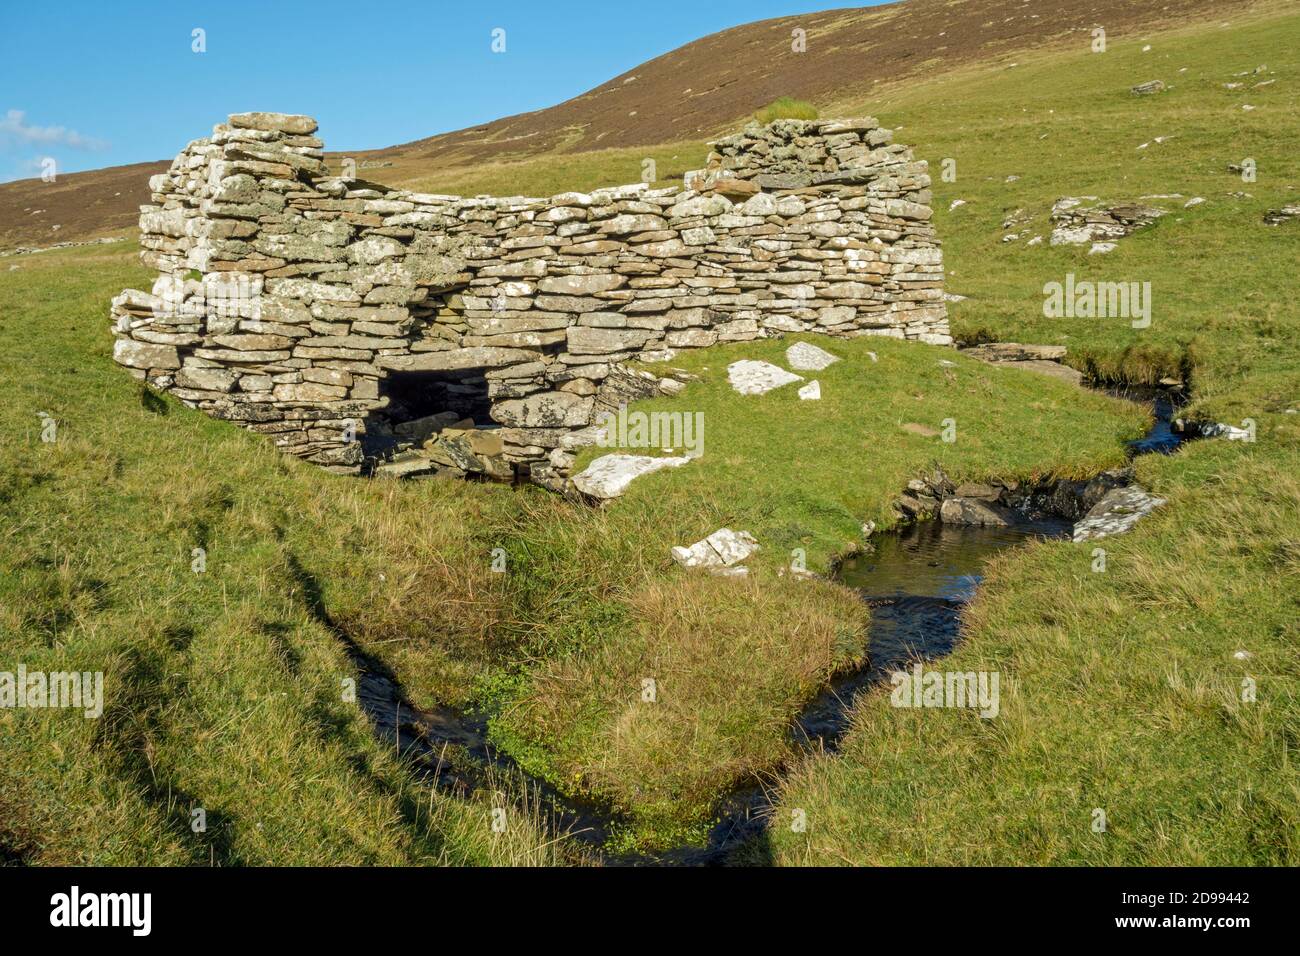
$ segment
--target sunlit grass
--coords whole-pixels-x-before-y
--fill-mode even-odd
[[[819,117],[817,108],[810,102],[787,96],[783,96],[755,112],[754,117],[759,123],[765,125],[780,119],[813,120]]]
[[[941,349],[886,340],[821,343],[844,358],[820,374],[823,400],[799,403],[791,388],[743,399],[726,387],[725,364],[743,356],[783,363],[784,341],[683,353],[675,362],[700,377],[680,396],[640,407],[705,412],[705,456],[642,480],[615,506],[597,512],[538,491],[440,481],[400,484],[341,479],[280,455],[264,439],[147,393],[109,360],[108,297],[151,278],[121,250],[91,247],[3,260],[0,301],[0,665],[105,670],[109,709],[99,723],[62,713],[0,711],[0,858],[49,863],[554,863],[576,858],[535,803],[505,835],[489,829],[490,798],[463,802],[425,789],[402,767],[340,691],[352,672],[341,633],[392,667],[415,702],[486,708],[496,742],[558,787],[629,812],[625,845],[652,846],[698,838],[719,795],[788,761],[787,721],[830,671],[857,658],[866,638],[863,606],[830,584],[775,576],[798,547],[815,570],[861,542],[863,521],[892,522],[891,503],[908,479],[938,461],[955,477],[1085,475],[1115,462],[1142,419],[1137,409],[1020,372],[982,366]],[[1002,716],[990,723],[963,713],[893,710],[882,696],[865,700],[842,756],[810,760],[785,789],[781,811],[806,810],[808,833],[772,830],[778,862],[936,862],[1295,863],[1296,565],[1300,378],[1294,281],[1300,232],[1262,226],[1262,211],[1296,199],[1297,19],[1259,26],[1208,27],[1177,38],[1113,38],[1108,53],[1027,57],[1012,70],[943,76],[827,115],[876,114],[931,162],[950,290],[969,296],[950,308],[958,336],[1067,344],[1069,362],[1103,379],[1188,379],[1198,415],[1258,423],[1256,445],[1206,443],[1138,470],[1170,503],[1130,535],[1107,543],[1108,571],[1091,573],[1092,548],[1057,542],[1010,553],[995,563],[951,666],[1004,674]],[[544,195],[649,179],[664,183],[704,163],[704,144],[677,144],[439,170],[400,166],[373,172],[431,192]],[[1116,200],[1172,191],[1208,199],[1126,240],[1109,256],[1001,241],[1003,218],[1021,208],[1038,234],[1058,197],[1091,193]],[[1042,285],[1065,276],[1151,281],[1156,295],[1153,327],[1043,319]],[[683,574],[667,553],[724,525],[752,531],[763,545],[748,583]],[[958,426],[955,444],[902,431],[909,421],[935,427],[948,417]],[[1277,82],[1242,92],[1222,84],[1262,63]],[[1260,181],[1246,186],[1225,168],[1247,155],[1259,161]],[[1127,88],[1160,75],[1172,88],[1158,97],[1131,98]],[[40,410],[59,421],[58,442],[40,443]],[[1244,677],[1258,681],[1258,703],[1239,700]],[[507,549],[507,574],[489,570],[494,547]],[[1112,821],[1106,837],[1089,828],[1097,807]],[[657,679],[658,703],[642,702],[643,679]],[[190,829],[196,807],[208,811],[206,834]],[[202,546],[208,570],[190,571],[192,548]],[[956,182],[940,178],[943,158],[956,159]]]

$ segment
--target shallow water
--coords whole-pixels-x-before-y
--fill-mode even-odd
[[[375,736],[410,763],[429,785],[463,798],[476,791],[508,787],[513,791],[526,789],[530,800],[556,831],[568,833],[596,847],[606,842],[616,818],[596,807],[563,797],[550,784],[528,775],[488,741],[487,722],[481,714],[467,714],[447,708],[421,710],[410,704],[395,677],[379,662],[352,648],[353,659],[359,671],[358,700],[370,720]]]
[[[1074,523],[1062,518],[1024,515],[1012,528],[951,526],[935,520],[919,522],[872,538],[873,551],[844,561],[836,577],[840,583],[856,589],[871,607],[872,620],[867,665],[837,678],[805,709],[796,726],[807,738],[832,750],[850,723],[852,700],[862,691],[889,679],[890,675],[913,662],[930,660],[950,654],[960,637],[962,608],[973,598],[987,560],[1004,548],[1020,546],[1030,539],[1069,539]],[[1151,404],[1155,422],[1146,435],[1127,444],[1130,458],[1150,453],[1171,454],[1184,440],[1171,429],[1178,396],[1168,391],[1149,388],[1126,388],[1109,392],[1117,397]]]
[[[889,675],[915,661],[924,661],[948,655],[960,637],[960,612],[974,595],[987,559],[1001,550],[1023,544],[1031,538],[1068,538],[1072,525],[1066,520],[1037,520],[1005,528],[960,527],[927,520],[872,539],[876,551],[844,561],[836,580],[857,590],[872,609],[867,666],[836,678],[806,709],[797,722],[799,731],[809,739],[833,750],[850,723],[852,702],[859,693],[889,679]]]
[[[1155,421],[1153,426],[1144,437],[1129,443],[1129,452],[1131,457],[1149,453],[1172,454],[1184,440],[1182,436],[1173,431],[1173,416],[1176,406],[1174,397],[1171,393],[1160,391],[1151,392],[1140,398],[1130,393],[1121,393],[1120,396],[1135,401],[1145,401],[1152,404]]]

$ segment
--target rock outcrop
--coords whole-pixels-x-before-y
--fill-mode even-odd
[[[1159,79],[1155,79],[1137,85],[1131,88],[1130,92],[1135,95],[1150,95],[1164,92],[1167,88],[1165,83]]]
[[[1165,504],[1166,500],[1151,494],[1137,485],[1113,488],[1090,509],[1086,516],[1074,526],[1072,538],[1076,542],[1092,540],[1129,531],[1136,523],[1156,508]]]
[[[1300,219],[1300,203],[1294,203],[1282,207],[1278,209],[1272,209],[1267,211],[1264,216],[1264,223],[1271,225],[1278,225],[1295,220]]]
[[[742,395],[759,395],[798,381],[803,381],[802,377],[765,361],[745,359],[731,363],[728,367],[728,381],[734,391]]]
[[[1051,245],[1096,243],[1104,245],[1120,239],[1166,215],[1167,211],[1161,208],[1140,203],[1124,203],[1107,206],[1098,202],[1096,197],[1065,197],[1054,204],[1051,214],[1053,228],[1050,240]]]
[[[1000,367],[1009,367],[1051,376],[1080,386],[1083,381],[1083,373],[1063,363],[1067,350],[1065,346],[1038,345],[1006,342],[994,342],[963,348],[963,354]]]
[[[636,478],[662,469],[680,467],[690,462],[690,457],[661,457],[621,454],[608,454],[595,459],[582,472],[572,477],[572,485],[581,493],[595,499],[605,500],[621,496]]]
[[[786,349],[786,359],[791,368],[800,371],[820,371],[839,361],[838,357],[815,345],[805,342],[798,342]]]
[[[602,406],[602,388],[631,359],[669,356],[674,350],[795,332],[891,336],[949,345],[940,247],[930,220],[930,180],[925,168],[872,119],[756,124],[717,143],[706,170],[686,175],[688,189],[653,189],[645,183],[540,198],[461,197],[412,192],[330,175],[310,116],[246,112],[186,147],[167,172],[151,178],[153,204],[141,208],[142,260],[160,274],[149,292],[127,290],[113,300],[114,358],[138,377],[198,408],[270,436],[283,450],[343,473],[412,452],[443,468],[501,477],[518,468],[545,482],[573,460],[565,436],[588,429]],[[402,434],[402,427],[442,413],[466,430],[491,428],[497,440],[475,447],[458,435]],[[419,473],[415,461],[392,470]]]
[[[728,528],[722,528],[689,546],[676,546],[671,549],[672,559],[682,567],[687,569],[702,568],[714,574],[729,576],[745,576],[749,571],[742,563],[761,548],[756,539],[747,531],[734,531]]]

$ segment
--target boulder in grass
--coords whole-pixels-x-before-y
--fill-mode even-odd
[[[1231,441],[1241,441],[1248,442],[1252,440],[1252,434],[1250,430],[1222,423],[1211,423],[1202,427],[1200,432],[1203,437],[1221,437]]]
[[[743,395],[763,394],[776,388],[798,381],[803,381],[803,378],[768,362],[753,360],[741,360],[728,365],[728,380],[735,391]]]
[[[735,532],[728,528],[721,528],[705,538],[687,547],[677,546],[672,549],[672,559],[685,568],[704,568],[713,573],[739,574],[742,570],[741,563],[761,548],[757,541],[748,531]]]
[[[798,342],[786,349],[786,359],[792,369],[803,371],[819,371],[838,361],[838,357],[815,345],[807,342]]]
[[[1135,95],[1150,95],[1162,92],[1166,89],[1165,83],[1159,79],[1155,79],[1140,84],[1131,88],[1130,92]]]
[[[659,457],[618,454],[608,454],[595,459],[585,470],[572,478],[573,486],[582,493],[598,499],[607,500],[621,496],[635,478],[669,467],[679,467],[691,461],[689,457]]]
[[[1264,216],[1264,223],[1271,225],[1279,225],[1283,223],[1300,219],[1300,203],[1284,206],[1279,209],[1268,210]]]
[[[1083,519],[1074,526],[1072,538],[1076,542],[1092,540],[1129,531],[1138,521],[1156,508],[1165,504],[1166,500],[1153,495],[1136,485],[1115,488],[1108,492],[1091,508]]]

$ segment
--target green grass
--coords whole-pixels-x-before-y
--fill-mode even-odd
[[[861,546],[864,520],[886,527],[897,520],[891,505],[910,478],[939,464],[957,480],[995,476],[1022,479],[1090,475],[1124,461],[1123,440],[1140,435],[1149,419],[1140,407],[1025,372],[992,367],[938,348],[878,338],[820,342],[842,359],[817,375],[823,398],[801,402],[793,384],[761,396],[738,397],[727,381],[726,364],[743,357],[785,363],[784,350],[801,336],[680,353],[675,363],[699,379],[674,399],[635,403],[632,410],[700,413],[704,424],[703,455],[685,466],[642,477],[598,519],[604,557],[599,561],[556,560],[558,568],[626,589],[635,585],[620,614],[631,626],[587,625],[595,604],[585,602],[548,616],[546,629],[556,634],[591,633],[571,651],[536,667],[493,725],[499,739],[530,768],[568,790],[612,804],[635,819],[628,842],[658,845],[708,821],[710,808],[736,782],[766,775],[790,757],[788,729],[794,715],[831,674],[861,659],[867,614],[855,597],[838,586],[777,576],[801,553],[808,569],[826,571],[836,558]],[[672,545],[690,543],[723,526],[751,531],[763,548],[750,565],[752,582],[697,581],[668,562]],[[641,682],[650,677],[661,687],[656,704],[640,701]],[[948,444],[937,434],[948,417],[957,421],[957,441]],[[903,430],[909,422],[933,426],[934,438]],[[612,449],[591,448],[580,457],[577,468]],[[625,584],[594,568],[611,566],[621,571]]]
[[[843,104],[841,112],[875,114],[932,165],[936,227],[944,241],[949,290],[970,297],[949,307],[955,332],[963,340],[1018,340],[1067,345],[1070,363],[1090,373],[1130,382],[1153,381],[1194,365],[1205,398],[1265,368],[1293,368],[1296,313],[1290,294],[1300,245],[1300,230],[1264,226],[1262,214],[1300,196],[1300,159],[1293,147],[1300,96],[1300,66],[1294,53],[1300,21],[1292,15],[1224,30],[1216,23],[1177,35],[1111,38],[1107,52],[1094,55],[1083,42],[1076,53],[1016,57],[1020,66],[942,77],[876,101]],[[1172,213],[1121,242],[1112,254],[1088,256],[1086,247],[1026,247],[1025,238],[1050,235],[1048,212],[1060,197],[1094,195],[1110,202],[1172,192],[1208,200],[1188,210],[1174,200],[1163,203]],[[1069,271],[1078,279],[1150,281],[1154,305],[1152,326],[1139,330],[1122,321],[1049,319],[1042,316],[1043,283],[1063,280]],[[1155,96],[1133,97],[1128,88],[1152,77],[1164,79],[1171,89]],[[1246,157],[1257,159],[1259,180],[1249,185],[1226,169]],[[1027,225],[1005,231],[1001,224],[1019,209],[1029,218]],[[944,159],[955,160],[956,182],[943,180]],[[1234,77],[1263,64],[1272,72],[1258,77]],[[1002,243],[1005,232],[1023,232],[1022,241]],[[1249,88],[1257,79],[1274,79],[1270,86]],[[1228,91],[1223,84],[1236,80],[1247,87]],[[968,203],[950,211],[954,199]]]
[[[723,524],[748,529],[765,545],[758,563],[771,568],[789,564],[793,548],[805,549],[809,569],[825,572],[835,558],[862,544],[861,524],[869,519],[883,530],[896,521],[893,503],[911,478],[937,464],[957,481],[996,477],[1025,480],[1088,476],[1124,462],[1123,441],[1141,435],[1151,419],[1140,407],[1027,372],[988,365],[944,349],[873,336],[846,340],[798,335],[680,352],[671,364],[698,379],[675,398],[634,403],[635,411],[699,413],[703,423],[703,456],[681,468],[664,470],[636,482],[615,507],[624,522],[658,523],[664,513],[685,517],[651,532],[679,544],[693,541]],[[760,396],[738,396],[728,383],[727,365],[741,359],[756,359],[787,367],[785,350],[799,340],[813,343],[842,359],[822,371],[798,373],[821,384],[821,400],[800,401],[795,383]],[[574,467],[579,469],[610,448],[585,448]],[[949,419],[955,424],[955,440],[947,443],[939,433]],[[921,424],[936,433],[928,437],[903,428]]]
[[[1293,14],[1266,22],[1112,41],[1108,53],[1021,60],[1017,68],[940,79],[920,89],[846,110],[876,112],[931,161],[951,291],[970,296],[951,308],[955,333],[966,340],[995,339],[1066,344],[1071,363],[1094,374],[1135,382],[1189,375],[1194,401],[1188,415],[1235,423],[1256,419],[1258,443],[1207,442],[1140,463],[1139,477],[1170,503],[1127,536],[1107,540],[1107,571],[1091,572],[1093,544],[1050,543],[1001,556],[968,614],[965,642],[939,669],[999,671],[1002,678],[1002,714],[988,722],[963,712],[893,709],[885,692],[864,699],[841,756],[810,759],[786,784],[776,819],[803,808],[808,831],[772,828],[770,852],[788,864],[999,863],[1155,865],[1294,864],[1300,857],[1300,781],[1296,775],[1297,682],[1300,423],[1289,411],[1300,407],[1300,313],[1293,294],[1300,230],[1262,225],[1262,211],[1295,199],[1300,177],[1295,150],[1300,19]],[[1046,212],[1060,196],[1091,194],[1114,200],[1172,191],[1208,199],[1126,239],[1109,256],[1000,242],[1002,219],[1017,208],[1031,213],[1032,234],[1047,234]],[[1052,321],[1041,317],[1042,285],[1070,271],[1080,278],[1151,281],[1156,299],[1152,328],[1136,331],[1123,321]],[[1275,84],[1231,92],[1222,85],[1265,63]],[[1249,155],[1266,171],[1246,185],[1225,169]],[[1128,87],[1159,76],[1173,87],[1157,97],[1131,97]],[[958,160],[955,184],[937,176],[944,156]],[[1257,702],[1242,702],[1242,680],[1257,681]],[[1108,814],[1106,834],[1091,831],[1096,807]]]
[[[1186,449],[1179,460],[1144,460],[1141,477],[1170,498],[1167,506],[1127,536],[1082,544],[1042,544],[998,558],[966,620],[967,637],[958,651],[930,668],[1000,673],[1000,714],[988,721],[969,712],[891,708],[887,689],[862,702],[840,757],[811,759],[786,782],[777,820],[786,821],[795,807],[806,811],[806,833],[776,825],[770,834],[776,860],[787,864],[1293,865],[1300,856],[1295,730],[1300,724],[1297,597],[1300,592],[1300,453],[1208,442]],[[1108,551],[1104,573],[1090,570],[1097,543]],[[1256,681],[1256,702],[1242,702],[1243,680]],[[1092,831],[1095,809],[1106,812],[1106,833]]]
[[[705,457],[641,480],[614,506],[597,512],[537,491],[439,481],[399,484],[338,478],[281,456],[263,439],[144,391],[109,359],[108,297],[150,279],[125,251],[89,248],[7,259],[0,287],[0,667],[105,670],[108,702],[102,721],[36,711],[0,711],[0,858],[45,863],[558,863],[581,859],[533,810],[503,836],[491,833],[486,800],[459,801],[422,788],[342,698],[344,634],[393,668],[415,702],[485,708],[497,743],[559,788],[626,812],[620,846],[653,847],[699,838],[720,794],[790,763],[788,719],[830,673],[862,655],[866,610],[839,587],[775,574],[800,547],[815,570],[859,544],[864,520],[887,524],[902,485],[937,461],[957,477],[1081,475],[1113,463],[1142,420],[1136,408],[925,346],[881,340],[822,343],[844,359],[821,374],[823,401],[798,403],[792,387],[756,398],[730,394],[723,369],[739,356],[781,362],[787,340],[685,353],[676,361],[701,377],[680,396],[636,407],[705,412]],[[1260,224],[1262,210],[1294,200],[1298,23],[1296,17],[1111,42],[1110,53],[1021,57],[1017,68],[950,75],[827,115],[877,114],[934,165],[937,225],[944,241],[959,336],[1065,343],[1072,363],[1098,375],[1137,381],[1184,374],[1195,391],[1194,415],[1258,421],[1258,444],[1202,443],[1173,458],[1142,461],[1141,479],[1170,498],[1167,508],[1109,545],[1109,571],[1090,573],[1091,547],[1054,543],[1008,553],[996,563],[951,665],[1003,674],[1002,716],[988,723],[950,712],[892,710],[880,695],[864,700],[842,754],[800,763],[777,812],[808,811],[807,834],[773,827],[767,849],[777,862],[1296,862],[1296,455],[1300,382],[1294,279],[1300,231]],[[1167,217],[1105,256],[1000,242],[1005,215],[1022,207],[1042,235],[1052,200],[1082,193],[1123,200],[1158,191],[1206,196],[1208,204]],[[659,177],[703,164],[704,145],[677,145],[430,174],[418,188],[539,194],[638,180],[641,156],[657,157]],[[1156,295],[1153,327],[1041,318],[1042,285],[1071,271],[1081,278],[1151,280]],[[725,525],[752,531],[764,545],[746,582],[682,573],[668,551]],[[1265,62],[1278,82],[1243,95],[1221,84]],[[958,424],[953,445],[902,430],[909,421],[938,429],[947,417]],[[1249,154],[1259,160],[1261,182],[1244,186],[1223,168]],[[1131,98],[1128,87],[1159,75],[1174,88],[1157,97]],[[59,442],[41,444],[39,410],[59,420]],[[1260,686],[1256,705],[1233,696],[1246,673]],[[492,548],[507,548],[508,574],[490,573]],[[192,807],[208,810],[208,834],[190,832]],[[1088,828],[1099,805],[1112,822],[1104,838]],[[207,573],[190,572],[192,547],[208,549]],[[942,157],[958,159],[956,183],[938,179]],[[639,699],[645,677],[658,684],[656,703]]]
[[[754,113],[754,118],[761,124],[765,125],[780,119],[813,120],[819,117],[817,108],[810,102],[793,98],[788,96],[784,96],[777,99]]]
[[[5,389],[0,414],[0,669],[104,671],[105,712],[99,721],[69,711],[0,710],[0,856],[53,864],[367,864],[552,862],[566,851],[531,818],[501,834],[493,833],[486,801],[460,802],[419,787],[389,751],[376,744],[356,705],[344,701],[343,680],[355,675],[339,641],[317,608],[312,575],[338,568],[337,579],[322,588],[342,617],[372,602],[351,542],[328,536],[396,506],[388,488],[338,480],[280,455],[261,439],[142,391],[107,355],[105,295],[147,278],[124,254],[91,256],[73,250],[22,259],[19,269],[0,275],[0,367]],[[402,529],[415,542],[445,515],[427,491]],[[422,538],[435,551],[454,552],[461,525],[453,523],[437,542]],[[465,504],[458,517],[483,504],[466,501],[466,489],[445,483],[436,490]],[[41,443],[39,410],[58,421],[58,441]],[[207,833],[192,833],[189,815],[200,806],[207,813]],[[194,547],[207,549],[206,573],[190,570]],[[444,595],[426,589],[426,622]]]
[[[1141,430],[1144,412],[1108,398],[1078,395],[1056,382],[985,366],[935,348],[883,340],[832,343],[844,360],[822,374],[824,400],[799,403],[792,390],[741,400],[725,382],[724,364],[742,355],[781,361],[786,342],[762,342],[685,354],[680,364],[700,377],[675,403],[706,416],[706,453],[686,469],[645,479],[615,507],[597,512],[542,492],[439,481],[407,484],[340,479],[281,456],[263,440],[147,393],[110,363],[101,303],[112,290],[144,278],[121,254],[91,258],[71,252],[34,258],[0,279],[6,316],[21,309],[26,322],[0,322],[13,400],[6,403],[5,493],[6,637],[12,658],[33,661],[49,650],[123,662],[106,669],[118,697],[100,732],[85,727],[78,768],[111,742],[103,787],[142,790],[161,816],[130,815],[137,828],[175,828],[196,801],[224,822],[226,862],[272,861],[276,839],[286,841],[285,859],[349,862],[440,859],[424,844],[448,824],[395,817],[386,824],[394,847],[372,848],[350,829],[403,806],[398,769],[364,801],[348,756],[374,751],[355,710],[340,701],[339,684],[350,673],[335,628],[390,664],[416,703],[486,707],[496,740],[525,765],[563,789],[625,811],[634,822],[625,843],[652,848],[699,835],[720,795],[788,761],[788,720],[830,674],[862,656],[866,611],[833,585],[773,576],[797,546],[816,570],[859,543],[864,520],[892,521],[888,505],[908,477],[939,461],[955,475],[1085,474],[1120,460],[1122,439]],[[752,530],[765,545],[751,585],[684,574],[668,558],[672,544],[691,542],[724,524]],[[311,827],[287,828],[305,766],[316,779]],[[961,439],[952,447],[898,427],[957,416]],[[58,443],[40,444],[38,411],[48,411],[61,423]],[[435,852],[483,860],[506,848],[458,845]],[[663,687],[658,705],[640,706],[641,681],[651,676]],[[8,783],[14,805],[41,807],[20,779]],[[7,766],[41,763],[35,737],[15,734],[30,747]],[[490,551],[507,548],[509,574],[491,574]],[[190,572],[191,548],[208,549],[207,573]],[[255,780],[262,781],[263,807],[237,798]],[[429,804],[456,823],[463,808],[441,799]],[[36,340],[23,335],[30,321],[47,330]],[[766,455],[783,448],[777,468]]]
[[[281,456],[264,440],[147,392],[110,363],[102,302],[115,290],[146,278],[123,251],[108,255],[70,250],[26,259],[0,279],[6,390],[3,510],[5,658],[51,669],[63,660],[106,671],[110,708],[100,724],[58,714],[4,713],[13,726],[4,792],[20,831],[48,837],[62,808],[114,803],[110,794],[131,793],[141,805],[35,850],[38,859],[221,862],[377,862],[524,859],[545,841],[535,832],[508,847],[471,840],[476,811],[439,796],[423,803],[400,768],[371,742],[356,709],[342,701],[341,681],[351,674],[336,628],[391,665],[416,702],[489,707],[497,740],[557,786],[624,809],[636,822],[629,843],[658,846],[698,832],[721,793],[786,761],[788,719],[828,676],[862,654],[866,614],[851,596],[826,583],[771,579],[749,586],[685,575],[668,560],[669,548],[729,524],[754,530],[766,546],[755,576],[785,562],[789,548],[803,547],[814,569],[860,540],[863,520],[887,520],[887,502],[909,476],[936,459],[957,473],[1087,472],[1117,461],[1120,439],[1141,428],[1139,410],[1098,396],[1078,402],[1065,387],[959,359],[955,370],[939,365],[942,350],[890,342],[836,343],[845,360],[822,375],[826,399],[799,403],[792,391],[741,401],[725,383],[723,367],[741,354],[780,360],[784,343],[768,342],[688,354],[681,363],[700,377],[677,402],[706,415],[706,454],[685,471],[644,480],[624,502],[599,513],[544,493],[442,481],[408,484],[340,479]],[[905,420],[940,421],[964,405],[972,417],[955,449],[898,429]],[[221,839],[191,840],[184,824],[194,805],[206,808]],[[659,706],[630,708],[647,676],[664,687]],[[510,574],[492,575],[488,556],[495,545],[508,548]],[[795,445],[778,468],[760,467],[764,447]],[[39,442],[40,410],[59,421],[58,442]],[[1054,422],[1052,442],[1033,437],[1033,418]],[[194,546],[208,551],[206,573],[189,569]],[[56,760],[46,749],[51,737],[67,750]],[[880,423],[891,424],[887,438],[870,441]]]

